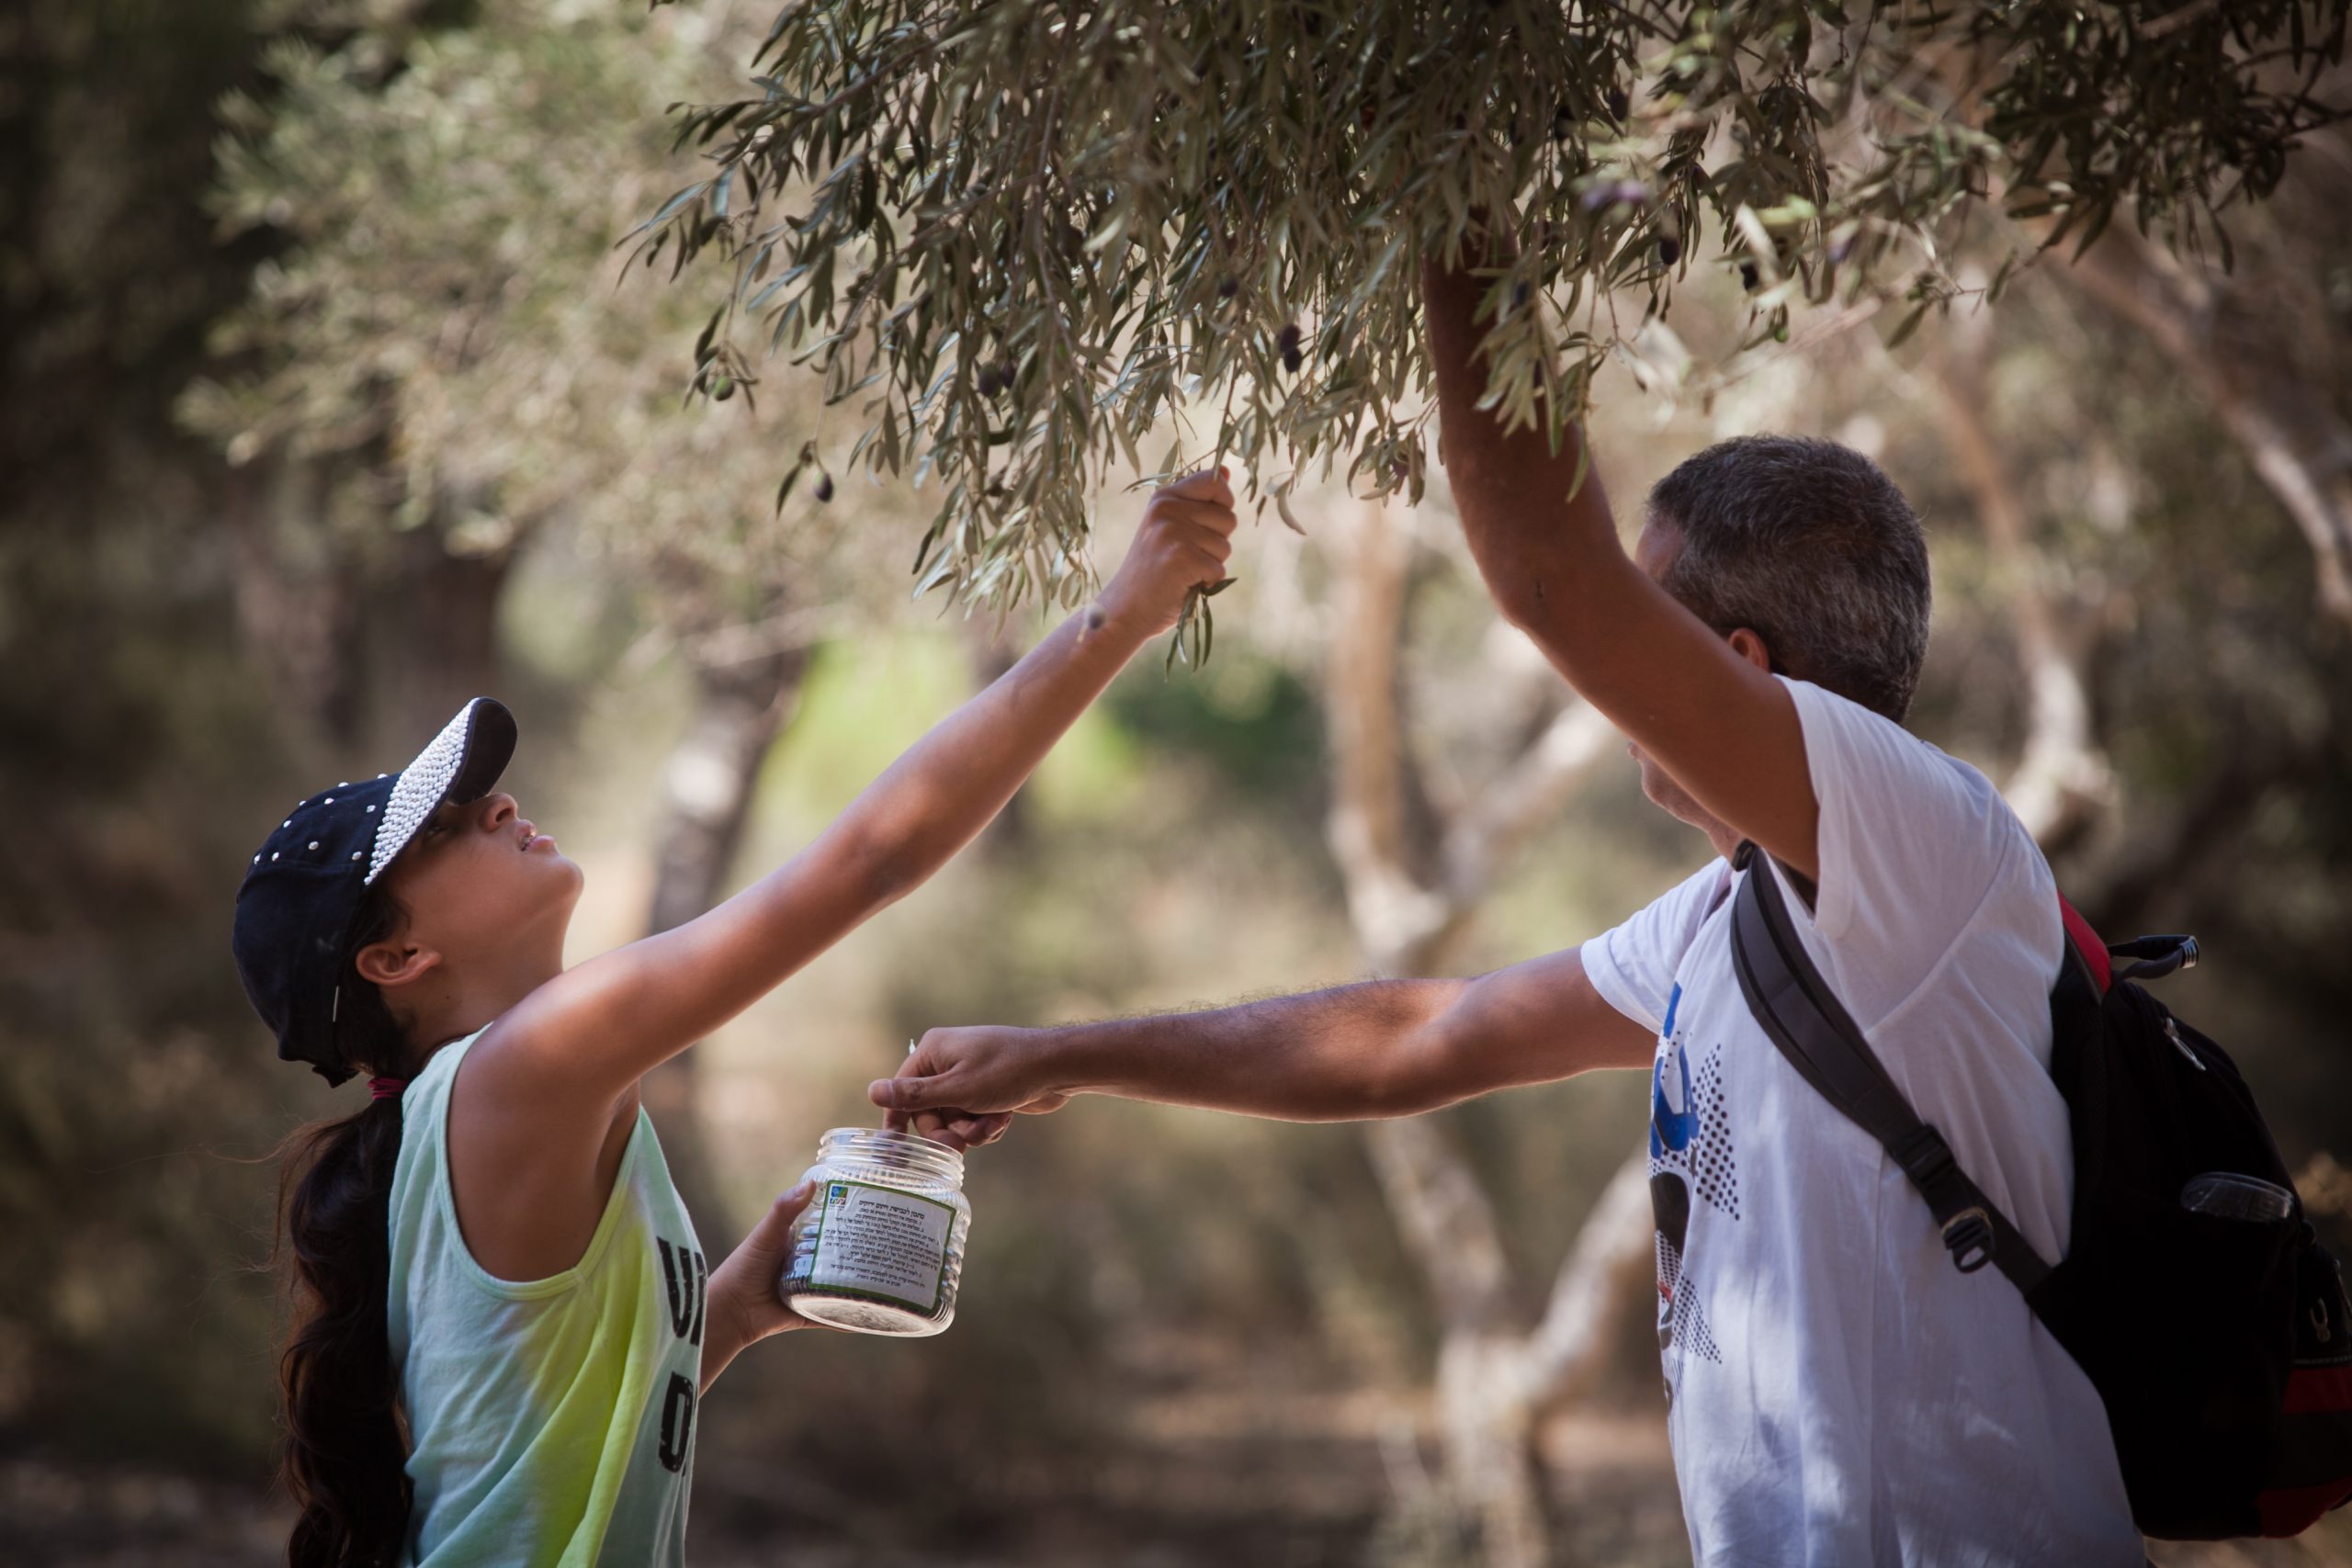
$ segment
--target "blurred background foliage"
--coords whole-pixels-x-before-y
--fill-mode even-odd
[[[706,298],[613,247],[679,175],[662,105],[733,90],[768,6],[187,0],[42,0],[0,19],[0,1532],[28,1562],[251,1562],[277,1550],[270,1468],[269,1148],[292,1125],[349,1102],[273,1058],[225,956],[230,898],[260,829],[318,780],[400,764],[465,695],[498,692],[526,724],[512,786],[590,870],[574,937],[582,954],[684,917],[791,853],[888,759],[1037,635],[1035,616],[970,617],[905,595],[931,501],[860,477],[775,507],[775,477],[827,419],[817,395],[778,367],[748,407],[682,400]],[[1385,1138],[1088,1100],[975,1160],[968,1288],[953,1333],[915,1346],[800,1335],[748,1356],[712,1401],[697,1462],[698,1562],[1439,1563],[1507,1561],[1498,1509],[1532,1506],[1555,1562],[1673,1562],[1683,1556],[1642,1291],[1618,1292],[1566,1384],[1464,1407],[1462,1365],[1514,1366],[1639,1132],[1641,1083],[1593,1079],[1466,1106]],[[1937,638],[1914,728],[2008,784],[2085,910],[2109,931],[2196,930],[2211,957],[2167,995],[2239,1054],[2324,1225],[2346,1242],[2352,1150],[2352,640],[2322,592],[2352,535],[2352,142],[2313,133],[2270,206],[2234,217],[2232,275],[2115,238],[2021,273],[1998,309],[1934,317],[1903,344],[1869,313],[1741,355],[1737,280],[1693,279],[1648,350],[1596,383],[1598,465],[1630,522],[1643,486],[1713,438],[1757,428],[1827,434],[1877,456],[1929,518],[1939,580]],[[1154,1009],[1350,978],[1404,952],[1465,972],[1574,942],[1656,895],[1705,852],[1641,800],[1632,767],[1495,618],[1457,545],[1442,478],[1412,512],[1305,490],[1293,505],[1306,531],[1248,527],[1205,671],[1138,661],[970,854],[648,1087],[709,1244],[722,1248],[923,1027]],[[1482,1330],[1415,1236],[1434,1190],[1461,1197],[1492,1252]],[[1482,1451],[1521,1456],[1532,1501],[1465,1494],[1463,1467]],[[1124,543],[1138,498],[1115,481],[1094,499],[1105,563]],[[2352,1561],[2335,1529],[2291,1546],[2211,1561]],[[1448,881],[1446,846],[1502,824],[1479,876]]]

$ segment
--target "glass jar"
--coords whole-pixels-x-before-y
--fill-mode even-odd
[[[808,1173],[817,1190],[793,1227],[779,1293],[792,1310],[813,1322],[864,1333],[904,1337],[937,1335],[952,1323],[971,1212],[962,1189],[964,1160],[960,1153],[916,1134],[875,1128],[835,1128],[822,1135],[816,1161]]]

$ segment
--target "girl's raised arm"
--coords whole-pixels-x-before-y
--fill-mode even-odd
[[[993,818],[1059,738],[1147,640],[1174,626],[1189,590],[1222,580],[1237,519],[1223,469],[1194,475],[1154,493],[1125,559],[1098,601],[1057,627],[1008,672],[948,716],[882,773],[823,833],[780,868],[699,918],[582,964],[541,986],[487,1032],[468,1071],[530,1084],[527,1100],[561,1117],[613,1104],[647,1071],[730,1019],[870,916],[922,883]]]

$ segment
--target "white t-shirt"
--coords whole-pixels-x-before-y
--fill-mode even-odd
[[[1659,1331],[1673,1452],[1694,1557],[1700,1563],[2143,1564],[2106,1416],[2096,1389],[1997,1269],[1957,1271],[1923,1199],[1883,1148],[1797,1076],[1750,1015],[1734,973],[1729,920],[1736,874],[1720,858],[1619,927],[1584,944],[1583,965],[1602,998],[1659,1034],[1653,1076],[1650,1180],[1658,1225]],[[1814,685],[1791,680],[1820,815],[1817,908],[1788,888],[1787,903],[1805,946],[1919,1116],[1940,1130],[1967,1172],[2048,1262],[2064,1255],[2073,1190],[2066,1105],[2050,1078],[2050,994],[2064,951],[2054,883],[2036,845],[1985,777],[1874,713]]]

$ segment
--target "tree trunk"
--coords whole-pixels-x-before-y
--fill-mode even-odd
[[[1563,1269],[1542,1324],[1532,1330],[1521,1313],[1498,1219],[1478,1179],[1432,1117],[1372,1122],[1365,1130],[1367,1147],[1401,1237],[1428,1283],[1441,1329],[1435,1391],[1443,1462],[1442,1504],[1487,1568],[1541,1568],[1551,1560],[1534,1425],[1542,1413],[1589,1384],[1615,1306],[1649,1282],[1652,1250],[1645,1158],[1632,1179],[1639,1203],[1628,1206],[1620,1173]],[[1380,975],[1438,975],[1513,850],[1559,803],[1604,748],[1611,728],[1588,705],[1574,702],[1532,729],[1519,754],[1464,807],[1444,816],[1433,807],[1416,761],[1400,672],[1412,543],[1390,514],[1376,503],[1363,507],[1332,541],[1339,573],[1323,693],[1332,739],[1333,795],[1326,837],[1342,876],[1351,922],[1367,966]]]
[[[453,553],[439,522],[457,503],[447,497],[424,525],[392,535],[389,513],[381,520],[390,546],[380,549],[343,536],[324,522],[350,473],[336,462],[269,453],[227,473],[221,511],[234,539],[235,596],[241,634],[285,701],[338,748],[367,759],[405,758],[434,735],[468,699],[499,691],[503,669],[496,623],[517,547],[480,554]]]
[[[808,653],[803,646],[729,663],[699,667],[695,673],[695,714],[662,770],[658,808],[662,827],[647,931],[656,934],[693,919],[715,905],[723,893],[746,827],[757,775],[797,697]],[[641,1081],[641,1100],[661,1127],[664,1152],[673,1178],[705,1236],[732,1234],[733,1223],[715,1170],[700,1113],[697,1055],[690,1048],[655,1068]]]
[[[362,609],[372,627],[363,661],[371,678],[369,705],[377,739],[396,753],[402,745],[420,746],[472,697],[498,693],[503,672],[496,629],[499,605],[516,554],[512,547],[487,555],[461,555],[451,552],[439,527],[427,526],[404,535],[394,581],[380,590],[361,590],[361,598],[378,601],[372,615]]]
[[[321,466],[272,453],[223,472],[220,513],[233,541],[234,600],[241,639],[273,686],[279,704],[297,712],[305,723],[345,745],[357,742],[360,726],[354,573],[331,557],[332,546],[315,527],[305,536],[295,517],[318,514],[323,504]]]

